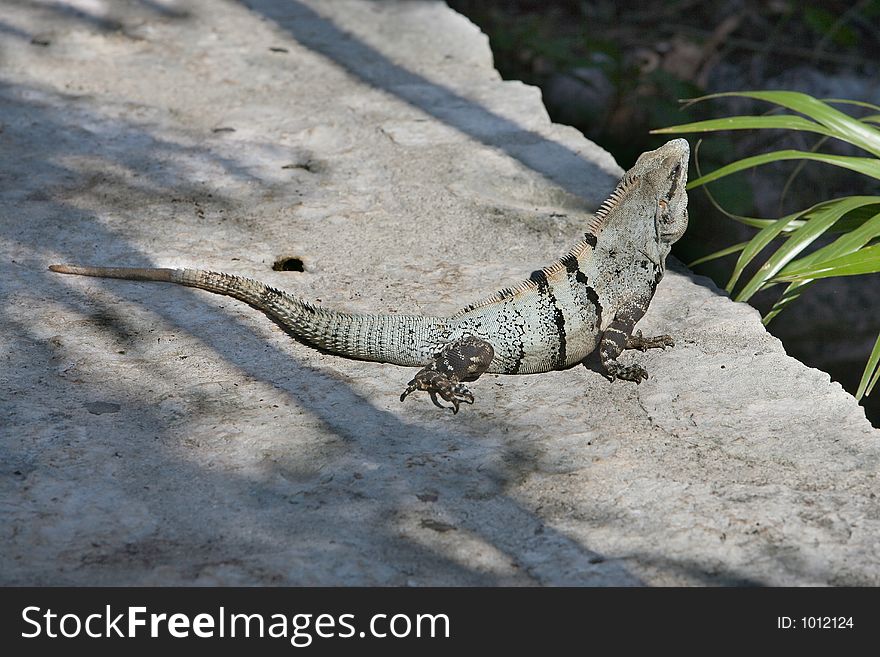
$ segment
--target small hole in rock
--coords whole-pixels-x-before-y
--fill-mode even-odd
[[[294,257],[286,257],[276,260],[272,267],[273,271],[287,271],[304,272],[304,265],[301,259]]]

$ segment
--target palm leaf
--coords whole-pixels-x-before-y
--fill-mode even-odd
[[[688,183],[687,190],[719,179],[734,173],[777,161],[792,160],[813,160],[855,171],[880,180],[880,159],[832,155],[798,150],[788,149],[763,154],[742,159],[727,165]]]
[[[817,263],[828,261],[853,252],[865,245],[880,234],[880,214],[875,214],[869,219],[863,222],[830,244],[804,257],[792,262],[781,270],[775,278],[779,280],[796,268],[805,270]],[[763,318],[763,322],[766,326],[786,307],[800,296],[812,283],[814,279],[810,278],[800,278],[790,284]]]
[[[798,214],[792,214],[775,221],[760,231],[751,239],[743,250],[735,265],[730,279],[725,288],[731,294],[743,271],[750,262],[768,245],[785,230],[790,222],[800,215]]]
[[[788,237],[785,242],[757,271],[736,297],[736,301],[746,301],[756,292],[770,282],[778,272],[812,242],[825,232],[845,214],[860,205],[864,205],[864,197],[843,198],[833,203],[825,203],[809,213],[809,218],[803,226]],[[753,238],[752,242],[758,242],[762,232],[771,232],[766,229]],[[787,221],[789,217],[785,217],[778,222]],[[762,239],[762,248],[768,243]],[[742,252],[744,257],[749,247]]]
[[[816,98],[799,92],[785,91],[751,91],[749,92],[726,92],[713,94],[686,101],[685,107],[694,103],[722,97],[742,97],[765,101],[803,114],[828,129],[835,138],[845,141],[861,148],[880,158],[880,131]]]
[[[793,268],[785,274],[778,274],[772,277],[776,282],[783,281],[800,281],[811,279],[878,273],[880,269],[880,245],[863,248],[844,256],[798,267]]]
[[[796,115],[784,115],[748,116],[735,116],[683,124],[659,129],[651,130],[651,134],[686,133],[710,132],[726,130],[765,129],[784,129],[813,132],[827,136],[835,136],[831,131],[820,124]]]
[[[783,310],[794,301],[801,296],[804,291],[813,284],[814,280],[807,280],[790,283],[773,305],[770,311],[768,311],[762,319],[762,323],[766,326]]]
[[[691,267],[736,253],[744,249],[749,243],[747,240],[746,242],[742,242],[732,246],[702,257],[687,264],[688,267]]]
[[[865,196],[834,199],[775,220],[734,215],[722,209],[706,187],[706,192],[712,204],[729,218],[760,229],[750,241],[737,244],[698,259],[691,266],[740,252],[727,287],[729,293],[736,286],[746,266],[776,238],[783,237],[784,241],[743,287],[735,300],[746,301],[757,291],[782,282],[789,283],[763,320],[767,324],[819,278],[880,273],[880,196]],[[792,149],[776,151],[742,159],[703,176],[697,161],[698,178],[689,182],[688,190],[715,181],[728,175],[778,161],[798,160],[799,164],[788,179],[782,196],[807,161],[817,161],[853,171],[880,180],[880,129],[880,106],[846,99],[820,100],[799,92],[783,91],[750,91],[712,94],[687,101],[686,105],[722,97],[742,97],[768,102],[799,114],[770,113],[762,116],[735,116],[695,122],[654,130],[654,134],[710,132],[724,130],[762,129],[781,129],[815,133],[823,136],[809,152]],[[855,396],[858,400],[869,394],[880,379],[880,336],[878,336],[863,373]],[[872,154],[874,158],[842,156],[820,153],[817,149],[830,137],[852,144]],[[806,256],[796,257],[824,233],[841,234],[834,241]],[[877,113],[855,118],[835,108],[832,103],[861,107]]]
[[[880,378],[880,334],[869,357],[867,365],[864,371],[855,396],[857,400],[869,395]]]
[[[795,262],[788,265],[779,272],[779,276],[785,275],[795,268],[806,268],[823,262],[832,260],[853,253],[880,235],[880,213],[873,216],[858,227],[844,234],[828,245]],[[875,199],[878,197],[852,197],[866,199]],[[871,200],[871,204],[877,201]]]
[[[828,103],[849,105],[862,107],[874,110],[880,112],[880,106],[868,102],[846,99],[830,98],[832,99],[823,99],[824,102]],[[862,117],[861,120],[865,120],[866,117]]]

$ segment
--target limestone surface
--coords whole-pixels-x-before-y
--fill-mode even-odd
[[[59,276],[45,269],[52,263],[210,268],[255,277],[314,302],[360,312],[445,313],[522,279],[567,250],[622,171],[609,155],[575,130],[550,123],[536,89],[498,77],[485,35],[441,2],[342,0],[58,0],[52,3],[4,2],[0,23],[0,583],[53,585],[743,585],[880,585],[880,507],[876,495],[880,438],[854,400],[825,374],[796,362],[761,326],[758,315],[679,266],[663,280],[641,330],[674,335],[675,349],[635,355],[652,376],[640,385],[607,381],[595,365],[535,376],[484,376],[472,386],[478,400],[454,416],[421,397],[397,400],[414,369],[334,358],[294,341],[263,315],[233,300],[176,286]],[[272,269],[283,259],[304,271]]]

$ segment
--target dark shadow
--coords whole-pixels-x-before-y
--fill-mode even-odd
[[[0,34],[3,34],[15,37],[29,42],[33,37],[35,36],[27,32],[11,25],[4,21],[0,20]]]
[[[64,2],[41,0],[3,0],[2,5],[11,8],[18,8],[41,13],[49,22],[34,33],[12,26],[0,14],[0,34],[6,34],[28,41],[32,46],[43,47],[52,46],[51,32],[63,25],[85,27],[100,32],[112,32],[125,34],[128,19],[147,19],[158,16],[167,19],[179,20],[189,18],[190,14],[187,10],[172,6],[167,6],[155,0],[130,0],[130,6],[114,2],[94,6],[104,8],[104,12],[100,13],[91,9],[88,3],[77,4]],[[124,20],[118,20],[112,16],[119,16]]]
[[[40,9],[63,19],[78,23],[84,24],[101,31],[118,31],[122,26],[121,22],[107,18],[81,7],[66,3],[49,1],[36,3],[26,0],[5,0],[3,1],[20,6],[33,7]]]
[[[158,15],[168,18],[177,19],[181,19],[190,17],[190,13],[188,10],[182,9],[172,6],[167,6],[153,0],[137,0],[138,3],[150,11]]]

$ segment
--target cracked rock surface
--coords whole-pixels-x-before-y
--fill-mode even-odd
[[[5,5],[0,40],[1,299],[0,330],[0,584],[739,585],[880,584],[880,506],[876,497],[880,432],[871,428],[855,401],[825,374],[790,359],[756,314],[678,266],[666,276],[640,329],[675,336],[675,348],[633,355],[652,375],[642,385],[607,381],[594,366],[530,376],[485,375],[472,387],[477,401],[454,417],[433,407],[424,395],[397,401],[414,369],[344,360],[300,345],[258,312],[227,298],[176,286],[58,276],[45,270],[52,261],[111,265],[205,267],[258,278],[309,300],[357,312],[445,313],[522,279],[567,250],[622,171],[610,156],[572,129],[550,123],[536,89],[498,78],[485,35],[440,2],[221,0],[69,2]],[[301,261],[304,271],[274,271],[273,264],[285,258]]]

